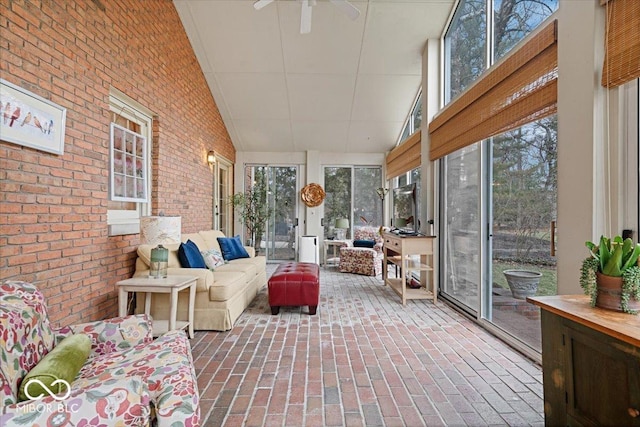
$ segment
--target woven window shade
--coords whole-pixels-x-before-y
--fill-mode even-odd
[[[605,42],[605,55],[602,78],[602,85],[609,88],[613,88],[640,77],[640,0],[611,0],[605,3],[606,11]]]
[[[430,139],[430,160],[436,160],[448,154],[489,137],[494,136],[555,113],[557,97],[557,21],[553,21],[502,62],[478,80],[475,84],[453,101],[438,114],[429,125]]]
[[[408,137],[399,145],[392,150],[386,157],[386,179],[390,179],[407,172],[421,165],[421,131],[419,130]]]

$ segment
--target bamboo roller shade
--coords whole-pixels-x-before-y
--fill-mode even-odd
[[[557,97],[557,20],[554,20],[516,51],[495,67],[441,111],[429,124],[430,140],[430,160],[436,160],[448,154],[489,137],[494,136],[555,113]]]
[[[421,131],[419,130],[408,137],[399,145],[392,150],[386,157],[386,179],[390,179],[407,172],[421,165]]]
[[[602,78],[602,85],[609,88],[613,88],[640,77],[640,0],[611,0],[606,2],[605,55]]]

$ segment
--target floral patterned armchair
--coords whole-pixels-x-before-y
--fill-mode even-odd
[[[51,328],[43,295],[34,285],[24,282],[11,281],[0,284],[0,426],[76,426],[80,427],[96,425],[121,426],[198,426],[200,416],[198,391],[190,347],[184,331],[172,331],[153,341],[150,319],[145,315],[123,317],[71,326],[56,330]],[[37,400],[18,401],[18,390],[25,375],[66,336],[80,333],[88,335],[92,342],[91,354],[72,383],[70,392],[65,395],[47,395]]]
[[[341,272],[353,273],[364,275],[375,276],[382,273],[383,251],[382,252],[383,240],[378,227],[365,226],[354,230],[354,240],[350,242],[348,246],[340,247],[340,259],[339,268]],[[372,248],[357,245],[361,244],[367,244],[363,242],[372,242]]]

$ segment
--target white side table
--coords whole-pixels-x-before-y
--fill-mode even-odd
[[[168,320],[157,319],[153,318],[153,336],[156,337],[170,330],[188,328],[188,332],[189,338],[194,338],[193,322],[197,277],[191,276],[179,276],[175,275],[157,279],[146,277],[137,277],[120,281],[115,284],[119,287],[119,316],[127,316],[127,301],[129,292],[145,292],[145,314],[149,315],[151,306],[151,295],[154,293],[166,293],[170,294],[170,316]],[[177,320],[178,293],[189,287],[189,294],[188,317],[187,321]]]

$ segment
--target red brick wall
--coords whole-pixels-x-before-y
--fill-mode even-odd
[[[117,314],[116,281],[132,276],[139,235],[108,237],[107,224],[109,121],[109,89],[113,86],[158,115],[154,122],[152,212],[182,216],[183,234],[212,227],[212,173],[206,162],[206,152],[213,149],[235,162],[235,151],[171,0],[77,0],[5,1],[0,2],[0,73],[2,78],[67,108],[67,116],[64,155],[60,156],[0,141],[0,279],[24,280],[36,283],[47,296],[52,320],[61,325],[110,317]]]

